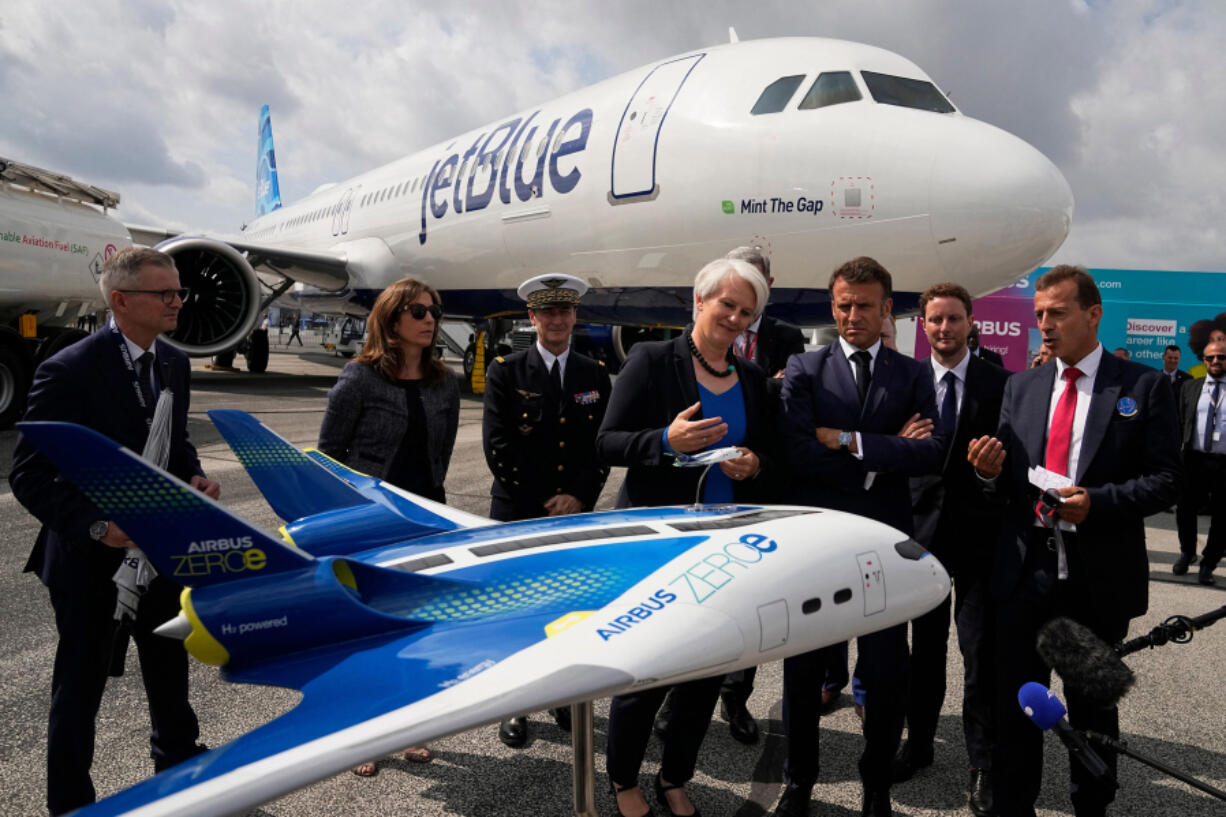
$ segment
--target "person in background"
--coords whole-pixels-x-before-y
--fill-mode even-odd
[[[296,339],[298,340],[300,347],[303,345],[300,334],[300,325],[303,321],[299,318],[295,318],[291,323],[291,332],[286,344],[288,346]]]
[[[696,276],[693,292],[693,324],[676,340],[636,343],[619,375],[597,441],[597,453],[606,465],[628,467],[616,507],[759,501],[770,499],[776,424],[764,373],[757,365],[731,353],[734,340],[760,315],[767,301],[767,281],[745,261],[721,259],[704,266]],[[698,813],[683,786],[693,776],[697,754],[708,728],[723,676],[690,681],[673,687],[673,706],[655,787],[658,801],[670,815],[693,815]],[[611,703],[608,730],[608,769],[620,816],[641,817],[652,812],[639,786],[639,773],[655,716],[669,688],[659,688],[616,696]],[[730,446],[738,447],[742,455],[707,468],[675,468],[673,462],[690,454]]]
[[[47,805],[51,815],[61,815],[93,802],[96,796],[90,773],[95,747],[95,724],[109,671],[120,675],[130,633],[136,642],[153,730],[149,745],[157,773],[200,753],[198,720],[189,702],[187,654],[180,642],[156,635],[154,629],[179,614],[181,586],[158,574],[140,598],[130,629],[118,621],[116,573],[138,546],[22,435],[18,435],[9,479],[14,497],[43,524],[24,570],[36,573],[48,589],[58,631],[47,737]],[[171,257],[156,250],[131,247],[119,251],[105,261],[99,283],[103,296],[113,311],[113,321],[102,330],[60,351],[37,367],[29,394],[25,421],[70,421],[90,428],[134,451],[143,451],[149,438],[169,437],[169,449],[163,457],[145,452],[157,465],[216,500],[220,485],[206,478],[187,430],[191,369],[187,357],[159,337],[176,328],[186,291]],[[112,667],[113,652],[120,656],[119,667]],[[154,411],[167,400],[170,410]]]
[[[1051,361],[1053,357],[1051,350],[1046,346],[1041,346],[1038,352],[1031,361],[1027,368],[1033,369],[1043,365]]]
[[[1117,347],[1113,352],[1114,356],[1122,360],[1130,360],[1131,356],[1129,350],[1123,347]]]
[[[1174,575],[1184,575],[1197,560],[1198,510],[1207,506],[1212,516],[1197,581],[1204,586],[1216,584],[1213,572],[1226,549],[1226,410],[1222,405],[1226,400],[1226,341],[1213,341],[1204,348],[1201,356],[1207,368],[1206,378],[1189,379],[1181,388],[1178,397],[1178,413],[1181,423],[1182,450],[1188,478],[1176,512],[1177,527],[1181,552],[1172,568]]]
[[[980,342],[980,331],[978,325],[973,325],[968,338],[968,348],[973,355],[1003,368],[1003,359],[998,353],[991,349],[982,346]]]
[[[321,452],[355,470],[360,471],[429,500],[446,503],[444,484],[457,433],[459,413],[459,387],[449,368],[433,354],[443,310],[439,296],[431,286],[412,278],[404,278],[390,285],[378,297],[367,320],[368,336],[361,353],[345,366],[335,386],[329,392],[317,447]],[[426,747],[410,747],[399,754],[403,760],[425,763],[432,758]],[[372,761],[354,767],[358,776],[375,776],[379,767]]]
[[[1188,369],[1188,374],[1194,378],[1201,378],[1207,375],[1207,367],[1203,360],[1203,350],[1211,342],[1219,342],[1226,341],[1226,312],[1222,312],[1211,320],[1207,319],[1196,321],[1188,327],[1188,346],[1200,362]]]
[[[1018,373],[1006,383],[998,432],[972,440],[967,455],[987,493],[1003,502],[1004,523],[993,570],[993,596],[997,603],[998,738],[993,770],[996,806],[1002,817],[1032,817],[1041,782],[1043,734],[1017,705],[1017,692],[1026,682],[1050,683],[1050,671],[1034,647],[1038,630],[1053,618],[1068,617],[1086,626],[1109,645],[1125,638],[1130,619],[1147,612],[1149,571],[1144,517],[1170,507],[1179,492],[1181,473],[1174,396],[1167,382],[1156,369],[1106,354],[1097,336],[1103,309],[1098,286],[1086,269],[1060,264],[1036,280],[1034,306],[1038,329],[1055,356],[1054,364]],[[1114,798],[1114,788],[1092,776],[1077,759],[1070,757],[1071,797],[1077,817],[1100,817]],[[1066,686],[1069,719],[1073,727],[1119,738],[1118,709],[1099,706]],[[1072,484],[1053,489],[1062,501],[1040,504],[1042,493],[1031,481],[1030,470],[1038,465]],[[1115,777],[1116,752],[1099,750]]]
[[[986,501],[965,455],[971,439],[994,433],[998,425],[1001,401],[1009,372],[970,354],[966,343],[973,321],[971,296],[965,288],[952,282],[930,286],[919,298],[923,329],[933,352],[923,363],[931,368],[939,412],[937,423],[949,443],[940,473],[911,478],[915,539],[938,558],[952,577],[956,599],[953,612],[964,669],[962,722],[970,769],[969,806],[977,817],[993,814],[991,771],[995,737],[995,653],[993,611],[990,595],[990,570],[1000,523],[998,510]],[[946,690],[947,647],[950,627],[950,600],[948,596],[937,608],[911,622],[912,675],[907,710],[907,738],[893,762],[893,783],[903,782],[934,761],[934,738]]]
[[[824,348],[791,357],[784,376],[782,448],[789,471],[793,502],[861,514],[909,533],[914,525],[908,477],[940,471],[947,441],[938,431],[913,437],[899,432],[918,420],[935,422],[937,413],[931,368],[886,347],[880,334],[891,313],[892,279],[889,272],[872,258],[860,257],[841,265],[830,277],[828,288],[839,339]],[[865,691],[864,751],[858,764],[863,787],[862,814],[877,817],[892,814],[890,799],[891,767],[900,742],[908,688],[909,658],[905,624],[861,637],[855,675]],[[775,812],[780,817],[806,816],[818,772],[819,702],[826,666],[823,654],[838,649],[837,645],[784,660],[783,719],[788,738],[784,793]]]
[[[517,291],[527,304],[529,317],[537,332],[536,342],[528,349],[495,359],[486,374],[483,421],[483,450],[492,475],[490,517],[506,521],[589,512],[593,509],[609,473],[596,456],[595,440],[611,391],[610,378],[604,364],[571,349],[571,337],[577,318],[577,307],[588,286],[581,280],[571,275],[545,274],[526,280]],[[528,718],[518,715],[500,723],[499,738],[507,747],[522,747],[528,736]],[[550,710],[560,729],[570,731],[570,707]]]
[[[1181,350],[1177,345],[1171,344],[1166,347],[1163,356],[1163,373],[1169,380],[1177,393],[1184,382],[1192,379],[1191,375],[1183,371],[1179,367],[1181,359]]]

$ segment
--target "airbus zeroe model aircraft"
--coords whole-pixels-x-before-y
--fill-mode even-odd
[[[254,731],[78,812],[82,815],[216,815],[236,813],[374,757],[523,712],[726,672],[779,659],[910,620],[935,607],[951,588],[946,570],[915,541],[887,525],[848,514],[808,507],[734,505],[630,509],[500,524],[431,502],[347,469],[317,452],[300,452],[242,411],[209,413],[277,514],[288,521],[280,542],[158,468],[91,430],[65,423],[22,423],[21,429],[93,502],[138,542],[160,572],[185,585],[180,616],[157,631],[185,638],[185,648],[199,660],[220,666],[227,681],[287,686],[304,694],[296,708]]]

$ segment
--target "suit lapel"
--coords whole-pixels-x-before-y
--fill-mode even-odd
[[[1104,349],[1092,389],[1092,395],[1080,448],[1075,483],[1079,484],[1104,437],[1107,427],[1111,421],[1121,389],[1120,378],[1122,371],[1114,356],[1107,354]]]
[[[869,390],[861,414],[861,418],[871,417],[878,409],[886,398],[898,367],[893,359],[894,351],[882,345],[872,367],[872,373]],[[850,378],[850,363],[846,368]],[[855,397],[858,401],[858,392]]]
[[[841,343],[837,339],[830,344],[830,354],[828,363],[826,367],[828,388],[837,393],[848,406],[859,406],[859,397],[855,382],[851,373],[851,363],[844,354]]]
[[[772,372],[768,371],[773,334],[771,327],[771,319],[767,316],[763,315],[759,324],[756,339],[755,353],[753,357],[754,362],[761,366],[769,377]]]
[[[1041,374],[1035,378],[1033,387],[1025,391],[1021,405],[1020,416],[1014,419],[1014,426],[1022,440],[1031,465],[1043,465],[1045,461],[1045,451],[1049,411],[1052,391],[1054,385],[1057,367],[1056,363],[1048,363],[1038,370]],[[1019,427],[1019,421],[1026,423]]]
[[[676,381],[680,386],[683,404],[682,409],[699,402],[698,384],[694,373],[692,360],[685,333],[673,341],[672,350]],[[703,418],[701,410],[690,419],[697,420]]]

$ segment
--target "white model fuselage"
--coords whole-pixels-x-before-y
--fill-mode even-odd
[[[701,265],[740,244],[761,244],[773,258],[772,313],[804,323],[829,322],[829,307],[821,291],[835,265],[869,253],[891,270],[902,309],[932,282],[954,279],[978,295],[1007,285],[1049,258],[1068,233],[1072,196],[1060,172],[1038,151],[1010,134],[957,112],[941,113],[875,101],[864,71],[930,83],[919,67],[893,53],[866,45],[811,38],[785,38],[727,44],[651,64],[470,132],[321,191],[254,221],[241,241],[266,247],[287,246],[345,254],[349,283],[327,304],[357,312],[391,281],[408,273],[424,277],[441,290],[448,313],[486,316],[519,307],[513,292],[525,276],[544,271],[574,273],[592,284],[584,315],[600,322],[643,323],[688,311],[688,285]],[[803,110],[798,104],[820,75],[846,71],[860,99]],[[776,113],[750,113],[766,86],[788,76],[802,76]]]

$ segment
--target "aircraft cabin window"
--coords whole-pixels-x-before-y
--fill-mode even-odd
[[[780,112],[785,108],[804,78],[803,74],[782,77],[769,84],[762,92],[751,110],[751,115],[757,115]]]
[[[862,76],[874,100],[879,103],[911,108],[939,113],[953,113],[955,109],[938,89],[929,81],[882,74],[868,71],[861,71]]]
[[[862,96],[850,72],[827,72],[819,75],[798,106],[800,110],[813,109],[860,100]]]

